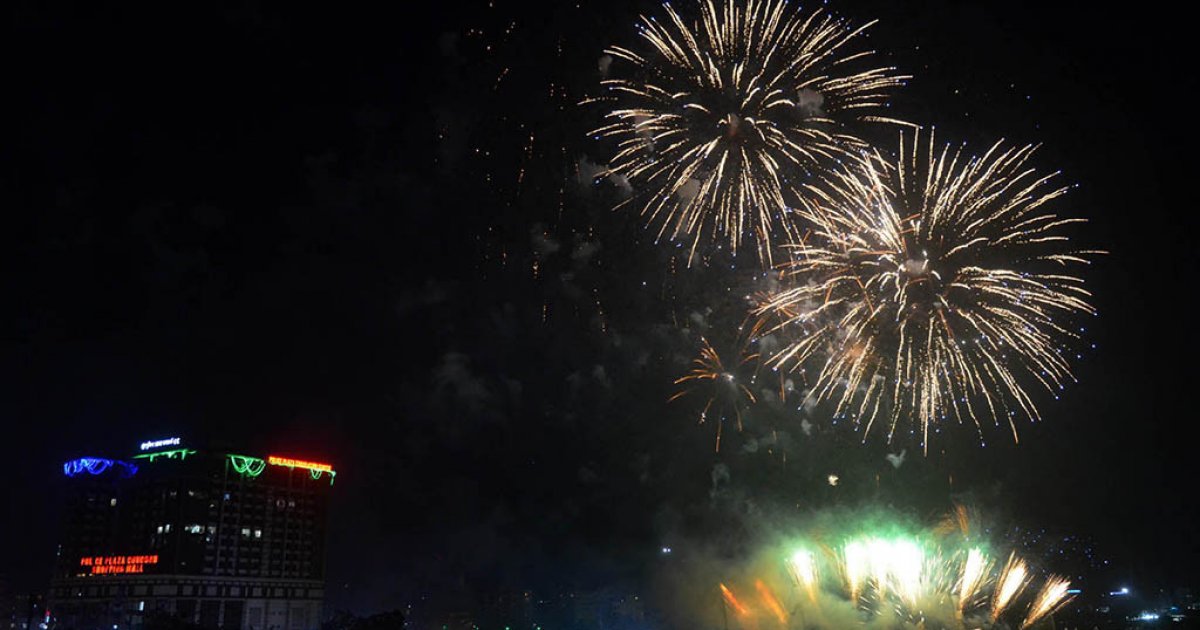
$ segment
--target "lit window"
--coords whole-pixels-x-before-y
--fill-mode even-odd
[[[262,530],[260,529],[256,529],[254,533],[254,538],[258,539],[262,538]]]
[[[242,528],[241,532],[242,536],[247,537],[251,536],[251,532],[249,528]]]
[[[117,504],[117,500],[115,497],[110,499],[110,506],[111,506],[115,507]]]
[[[164,533],[164,527],[163,525],[159,525],[158,527],[157,525],[157,533],[160,534]]]

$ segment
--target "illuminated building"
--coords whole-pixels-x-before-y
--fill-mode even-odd
[[[82,457],[63,464],[66,504],[49,605],[59,628],[140,628],[150,616],[171,616],[209,628],[260,630],[314,630],[320,626],[324,584],[325,533],[328,499],[337,476],[331,465],[287,455],[256,456],[191,448],[176,438],[143,441],[138,451],[126,458]]]

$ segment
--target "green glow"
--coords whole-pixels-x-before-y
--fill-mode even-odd
[[[309,469],[310,477],[315,480],[319,480],[322,476],[325,471],[314,469]],[[331,471],[327,471],[330,477],[329,485],[333,485],[336,475],[336,471],[329,470]]]
[[[158,457],[164,457],[168,459],[177,459],[184,460],[187,456],[195,454],[197,451],[195,450],[183,448],[136,455],[133,457],[136,459],[148,459],[152,464]]]
[[[262,474],[266,466],[266,461],[260,458],[248,456],[232,454],[228,454],[230,462],[235,472],[247,477],[254,478]]]

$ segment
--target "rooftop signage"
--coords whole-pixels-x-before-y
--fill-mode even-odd
[[[330,464],[312,462],[276,456],[268,456],[267,462],[272,465],[306,469],[311,471],[328,472],[334,472]]]
[[[182,440],[178,437],[172,437],[163,439],[146,441],[140,444],[140,451],[146,451],[169,446],[179,446]]]

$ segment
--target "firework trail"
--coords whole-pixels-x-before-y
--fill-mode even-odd
[[[969,550],[958,581],[958,606],[957,610],[960,617],[965,609],[975,601],[990,569],[985,555],[977,547]]]
[[[729,606],[740,615],[748,615],[749,611],[736,597],[730,589],[724,584],[720,584],[719,587],[723,598],[728,606]]]
[[[701,240],[713,240],[728,246],[735,254],[744,239],[753,240],[761,261],[769,265],[778,241],[793,242],[799,233],[786,208],[798,181],[811,176],[809,169],[859,150],[865,145],[845,125],[863,122],[899,122],[879,115],[891,91],[907,79],[888,67],[869,67],[872,52],[858,47],[870,23],[857,27],[819,11],[804,15],[781,0],[752,0],[718,5],[709,0],[700,3],[700,17],[689,22],[667,3],[665,20],[643,16],[639,25],[640,45],[630,48],[614,46],[605,51],[614,69],[628,72],[602,82],[607,95],[585,101],[606,103],[606,123],[590,135],[610,139],[617,145],[608,172],[631,184],[633,195],[621,204],[635,206],[658,237],[687,243],[690,263]]]
[[[1066,580],[1057,576],[1051,576],[1047,581],[1035,599],[1026,618],[1020,628],[1027,628],[1048,614],[1060,607],[1068,601],[1068,591],[1071,584]]]
[[[1060,216],[1045,207],[1068,190],[1027,165],[1035,146],[1011,147],[999,141],[978,158],[965,154],[963,147],[935,149],[934,136],[902,132],[899,152],[894,162],[873,151],[833,172],[825,186],[808,186],[808,197],[798,213],[813,228],[794,248],[785,275],[793,283],[760,305],[755,312],[792,336],[789,344],[767,360],[772,366],[790,369],[816,368],[812,398],[836,402],[835,416],[849,416],[867,435],[879,417],[887,421],[889,441],[902,418],[914,420],[926,451],[930,430],[948,418],[973,424],[983,442],[983,421],[1006,422],[1017,440],[1016,415],[1040,419],[1026,383],[1035,383],[1055,393],[1073,378],[1065,348],[1079,337],[1065,319],[1094,312],[1082,279],[1072,270],[1099,252],[1076,249],[1064,233],[1068,225],[1084,221]]]
[[[816,602],[819,579],[817,571],[817,567],[814,556],[806,550],[799,550],[792,555],[788,562],[788,568],[797,585],[802,588],[812,602]]]
[[[1006,563],[997,580],[997,586],[993,598],[991,616],[993,622],[998,618],[1026,586],[1028,582],[1028,570],[1024,561],[1012,554]]]

